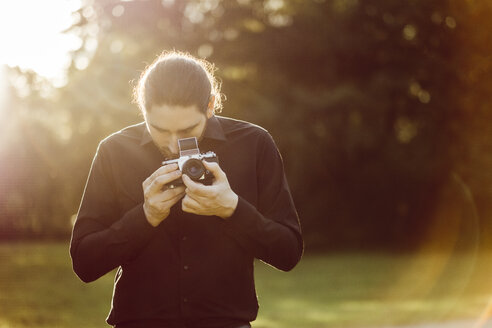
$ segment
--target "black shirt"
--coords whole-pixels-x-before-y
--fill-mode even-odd
[[[257,258],[281,270],[290,270],[298,263],[304,248],[298,219],[285,176],[281,157],[271,136],[262,128],[246,122],[215,116],[208,120],[199,148],[200,152],[213,151],[218,155],[220,168],[226,173],[231,188],[239,197],[238,205],[232,216],[225,220],[215,216],[201,216],[183,212],[180,201],[171,208],[171,214],[155,229],[146,220],[144,212],[142,182],[160,167],[164,158],[152,141],[144,122],[128,127],[106,138],[100,143],[93,162],[73,231],[70,249],[74,271],[84,282],[91,282],[117,267],[111,311],[107,319],[107,323],[121,327],[230,327],[256,319],[258,306],[254,284],[253,262]]]

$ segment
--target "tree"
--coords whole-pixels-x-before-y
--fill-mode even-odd
[[[141,120],[135,105],[131,103],[132,81],[137,80],[141,70],[163,49],[177,49],[214,61],[226,96],[224,115],[251,121],[267,128],[278,142],[309,247],[351,248],[356,247],[414,247],[420,243],[442,215],[436,212],[449,195],[465,195],[468,189],[483,221],[482,229],[491,229],[490,182],[491,142],[489,89],[492,85],[490,61],[491,45],[488,34],[492,23],[487,17],[492,13],[492,5],[480,1],[455,2],[450,0],[397,2],[389,0],[284,1],[280,0],[134,1],[95,0],[86,4],[75,14],[80,20],[67,32],[76,33],[83,39],[83,46],[74,53],[68,84],[59,90],[57,98],[44,101],[45,113],[54,117],[65,116],[71,131],[69,143],[60,144],[62,163],[58,170],[79,173],[63,177],[72,187],[64,215],[69,216],[74,212],[92,156],[100,139],[128,124]]]

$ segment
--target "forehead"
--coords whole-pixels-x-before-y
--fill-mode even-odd
[[[182,130],[201,122],[206,117],[205,114],[199,111],[197,105],[187,106],[165,105],[160,105],[156,106],[153,106],[150,111],[145,114],[145,118],[147,123],[162,129],[173,131]]]

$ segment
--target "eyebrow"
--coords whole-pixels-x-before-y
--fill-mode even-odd
[[[201,123],[199,122],[198,122],[186,128],[175,131],[178,132],[184,132],[193,130],[196,127]],[[171,132],[170,130],[159,127],[153,124],[150,124],[152,127],[161,132]]]

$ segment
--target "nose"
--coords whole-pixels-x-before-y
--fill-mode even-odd
[[[179,150],[178,143],[178,136],[176,135],[172,135],[170,139],[170,141],[168,147],[172,154],[178,154]]]

